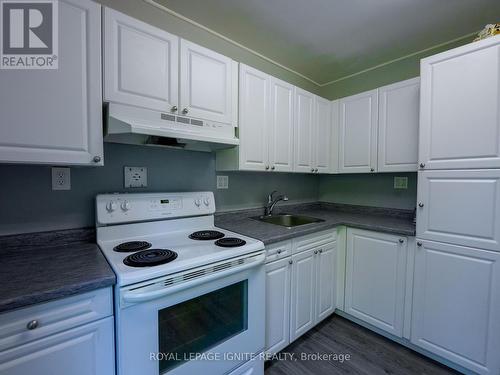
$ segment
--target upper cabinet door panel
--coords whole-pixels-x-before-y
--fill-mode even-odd
[[[271,78],[271,113],[269,135],[269,162],[272,170],[281,171],[293,171],[293,125],[294,103],[294,86],[272,77]]]
[[[370,172],[376,168],[377,148],[378,97],[378,90],[374,90],[340,99],[340,126],[339,173],[349,173]]]
[[[500,251],[500,170],[450,170],[448,171],[427,171],[419,172],[418,183],[417,232],[419,238],[485,249]]]
[[[108,8],[104,10],[104,92],[105,100],[142,107],[154,110],[170,112],[173,107],[178,105],[178,37],[145,23]]]
[[[0,135],[0,162],[18,163],[81,165],[102,165],[103,157],[102,122],[101,47],[101,7],[97,3],[87,0],[62,0],[58,2],[59,21],[58,69],[48,70],[41,69],[27,70],[2,70],[0,74],[0,114],[1,118]]]
[[[424,59],[421,63],[421,77],[422,81],[419,162],[424,163],[426,169],[494,168],[500,168],[500,36],[474,43]]]
[[[418,140],[420,89],[420,79],[416,78],[383,87],[379,89],[379,126],[378,149],[378,172],[387,172],[416,171],[418,160]]]
[[[194,117],[225,123],[230,123],[234,122],[232,117],[233,83],[233,71],[237,73],[237,69],[233,67],[233,60],[227,57],[208,49],[182,39],[180,51],[180,104],[179,108],[180,114],[185,114]]]
[[[265,170],[268,166],[268,129],[270,109],[269,107],[270,83],[270,77],[266,74],[240,63],[240,93],[239,97],[240,105],[239,113],[240,163],[240,169],[247,170]]]
[[[315,105],[315,119],[313,151],[314,155],[314,165],[318,170],[319,173],[331,173],[331,167],[332,159],[331,155],[332,149],[331,145],[332,133],[332,110],[330,101],[316,96]]]
[[[331,158],[331,168],[330,173],[338,173],[339,169],[339,143],[340,145],[339,136],[339,117],[340,119],[339,111],[340,107],[339,100],[331,101],[332,119],[332,125],[331,130],[332,134],[330,144],[331,152],[330,150]]]
[[[314,118],[314,95],[302,89],[296,88],[295,103],[295,157],[294,170],[297,172],[312,172],[313,167],[312,148],[312,142]]]

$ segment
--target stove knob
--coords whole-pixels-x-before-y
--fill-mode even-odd
[[[203,201],[203,203],[206,204],[204,205],[208,207],[210,203],[210,202],[209,198],[205,197]]]
[[[117,206],[117,204],[113,201],[109,201],[106,205],[106,209],[108,212],[112,212],[116,210]]]
[[[194,202],[197,207],[199,207],[201,204],[201,199],[197,198]]]
[[[129,201],[126,201],[126,200],[122,202],[121,207],[123,211],[128,211],[130,209],[130,205]]]

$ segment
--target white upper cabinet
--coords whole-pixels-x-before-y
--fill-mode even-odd
[[[240,68],[240,85],[239,134],[240,142],[239,149],[240,169],[247,170],[264,170],[269,169],[268,160],[268,127],[270,111],[270,79],[268,75],[241,63]]]
[[[339,132],[339,173],[359,173],[374,172],[377,166],[377,134],[378,112],[378,90],[377,89],[340,99],[339,103],[340,107]]]
[[[467,170],[427,171],[419,172],[418,182],[417,233],[418,238],[486,249],[500,251],[500,170]]]
[[[313,144],[312,148],[313,156],[313,166],[316,173],[332,173],[332,149],[331,145],[332,135],[332,106],[331,101],[316,96],[314,101],[315,109],[313,135]]]
[[[313,137],[314,115],[314,105],[315,95],[299,88],[295,88],[295,124],[294,128],[295,142],[294,171],[314,173],[313,160]]]
[[[331,134],[330,143],[331,169],[330,167],[331,173],[339,173],[339,133],[340,107],[339,100],[335,100],[331,102]]]
[[[378,159],[378,172],[391,172],[416,171],[418,162],[418,141],[420,89],[420,78],[415,78],[379,88]]]
[[[160,111],[175,112],[178,102],[178,45],[179,37],[116,11],[109,8],[104,9],[104,100],[113,102],[137,106]]]
[[[422,348],[480,374],[498,374],[500,367],[500,334],[500,291],[500,253],[427,241],[420,241],[416,251],[415,263],[411,336],[412,343]]]
[[[233,116],[233,109],[237,94],[237,63],[225,56],[185,40],[181,40],[180,45],[180,101],[179,108],[180,114],[225,123],[235,123]]]
[[[289,172],[293,170],[293,148],[294,150],[293,135],[294,97],[294,86],[271,76],[270,82],[271,86],[270,105],[271,114],[269,128],[269,164],[271,170],[281,171],[285,171]]]
[[[0,131],[0,162],[15,163],[82,165],[103,165],[101,62],[101,7],[97,3],[87,0],[60,0],[58,4],[59,20],[58,69],[48,70],[41,69],[27,70],[1,70],[0,103],[1,122]]]
[[[425,169],[500,168],[500,35],[454,49],[422,60],[421,65],[421,106],[419,162],[423,164]]]
[[[407,241],[405,237],[389,234],[357,229],[347,228],[347,237],[346,285],[345,290],[345,311],[355,317],[396,336],[402,337],[403,331],[406,265],[407,253]]]

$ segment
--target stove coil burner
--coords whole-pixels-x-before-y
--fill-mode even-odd
[[[175,260],[178,256],[176,252],[166,249],[149,249],[132,254],[126,257],[123,261],[125,265],[133,267],[146,267],[159,265],[167,263]]]
[[[246,244],[246,241],[239,238],[231,237],[226,237],[215,241],[215,245],[222,247],[237,247],[242,246]]]
[[[202,231],[198,231],[193,233],[189,235],[189,238],[195,240],[216,240],[221,238],[224,237],[224,233],[218,231],[210,230],[204,230]]]
[[[122,243],[116,246],[113,250],[117,252],[133,252],[138,251],[145,250],[151,247],[151,243],[144,241],[132,241],[128,242]]]

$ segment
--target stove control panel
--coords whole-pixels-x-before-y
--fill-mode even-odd
[[[213,192],[191,192],[189,193],[154,193],[120,194],[104,194],[96,196],[96,219],[97,225],[105,225],[153,220],[196,216],[213,214],[215,211],[215,204]]]

